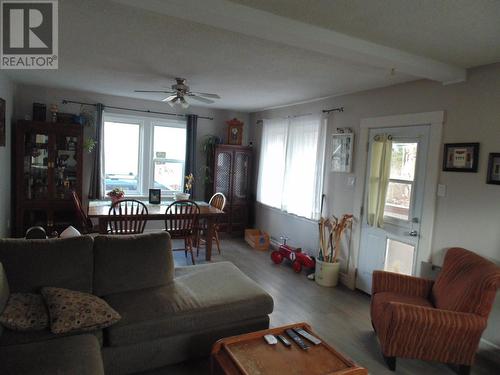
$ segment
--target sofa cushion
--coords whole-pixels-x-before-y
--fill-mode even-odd
[[[26,293],[12,293],[9,298],[8,302],[2,314],[0,314],[0,323],[5,327],[15,331],[21,331],[42,330],[49,327],[49,321],[47,309],[43,298],[40,294]]]
[[[14,331],[5,328],[2,336],[0,336],[0,347],[13,345],[26,344],[56,339],[81,334],[77,332],[73,332],[62,334],[55,334],[51,332],[49,328],[43,330],[26,332]],[[102,330],[98,330],[91,332],[85,332],[85,334],[91,334],[95,336],[102,347],[103,343],[103,334]]]
[[[492,307],[500,282],[500,268],[493,263],[478,255],[470,251],[460,248],[452,248],[447,251],[441,272],[433,286],[432,295],[435,306],[440,309],[469,313],[474,313],[482,316],[487,317]]]
[[[380,292],[382,293],[377,293],[372,296],[371,308],[372,314],[372,322],[377,332],[383,332],[385,322],[391,321],[385,316],[386,312],[385,311],[389,303],[392,302],[408,304],[429,307],[433,307],[432,303],[428,299],[416,296],[407,295],[390,292]]]
[[[103,375],[104,371],[99,344],[95,336],[91,335],[80,335],[76,336],[66,337],[43,342],[29,344],[0,347],[0,373],[3,375],[49,375],[60,374],[83,375]]]
[[[78,292],[60,288],[44,287],[41,291],[48,307],[50,318],[50,328],[53,333],[58,334],[72,332],[77,332],[92,331],[110,326],[121,319],[120,315],[108,305],[105,301],[98,297],[87,293]]]
[[[49,239],[37,240],[15,239],[0,239],[0,261],[4,266],[11,292],[32,293],[39,292],[40,287],[47,286],[61,287],[86,292],[92,292],[93,258],[93,241],[90,235],[65,239]]]
[[[95,237],[94,251],[95,259],[94,288],[94,294],[100,296],[128,291],[160,286],[169,283],[173,278],[174,268],[170,237],[166,231],[147,234],[119,236],[99,236]]]
[[[7,303],[10,294],[9,287],[4,269],[2,263],[0,263],[0,314],[2,313]],[[3,327],[0,323],[0,336],[2,335],[3,331]]]
[[[273,300],[266,292],[231,263],[227,262],[209,264],[186,267],[180,272],[181,276],[176,277],[173,283],[165,286],[110,295],[104,298],[122,315],[122,320],[115,325],[106,329],[105,334],[111,346],[120,346],[177,334],[191,332],[258,317],[262,317],[273,312]]]

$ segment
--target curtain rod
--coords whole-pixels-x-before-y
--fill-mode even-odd
[[[337,112],[335,111],[340,112],[344,112],[344,107],[338,107],[336,108],[335,108],[327,110],[323,110],[322,112],[324,113]]]
[[[186,114],[182,114],[163,112],[153,111],[149,110],[145,110],[126,108],[113,106],[103,105],[103,107],[108,108],[130,111],[146,113],[155,114],[167,115],[171,116],[184,117],[188,116]],[[63,99],[61,103],[66,104],[70,103],[84,105],[95,106],[98,104],[74,101],[68,100]],[[213,117],[199,116],[197,117],[201,119],[213,120]]]

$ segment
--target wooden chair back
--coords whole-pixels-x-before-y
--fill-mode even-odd
[[[124,199],[113,203],[109,210],[108,234],[113,234],[122,235],[143,233],[147,222],[148,211],[146,205],[138,200],[130,199]]]
[[[82,203],[75,190],[73,190],[72,193],[72,198],[76,213],[82,229],[86,232],[89,233],[92,231],[93,225],[91,220],[87,215],[84,209],[83,208]]]
[[[193,200],[180,200],[172,203],[168,206],[165,215],[165,228],[170,234],[173,239],[186,238],[192,235],[197,224],[200,211],[199,206]]]
[[[211,198],[209,202],[209,205],[214,207],[220,210],[224,210],[224,208],[226,204],[226,198],[223,193],[219,192],[216,192]]]

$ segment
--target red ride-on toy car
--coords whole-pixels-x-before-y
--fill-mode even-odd
[[[284,258],[289,259],[292,263],[292,267],[295,272],[300,273],[303,267],[315,269],[315,260],[310,256],[302,252],[302,249],[300,248],[295,249],[286,244],[287,238],[282,236],[283,243],[278,250],[272,252],[271,257],[272,261],[276,264],[281,264]]]

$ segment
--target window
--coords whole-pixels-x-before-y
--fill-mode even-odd
[[[384,216],[390,217],[401,220],[408,221],[410,217],[412,195],[414,188],[415,171],[417,154],[418,143],[414,142],[393,142],[392,149],[390,176],[387,191]]]
[[[171,195],[183,189],[186,146],[186,127],[184,122],[144,117],[106,114],[104,116],[104,153],[105,191],[107,192],[115,188],[122,188],[128,196],[147,196],[149,188],[162,188],[162,195]]]
[[[289,119],[264,120],[261,147],[258,183],[257,200],[266,205],[277,208],[286,212],[311,219],[317,219],[320,214],[320,206],[323,178],[324,155],[325,139],[324,133],[325,129],[323,122],[319,116],[305,116]]]

